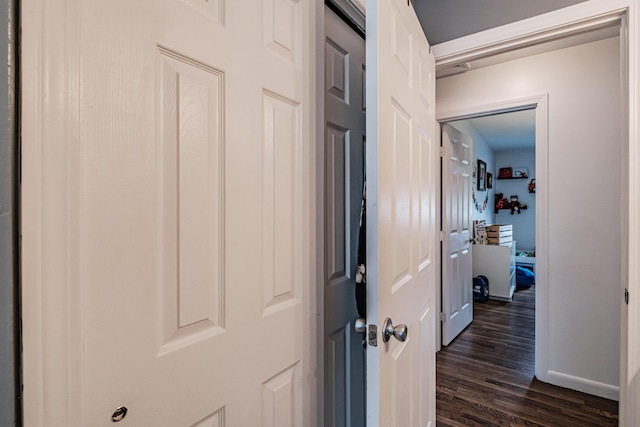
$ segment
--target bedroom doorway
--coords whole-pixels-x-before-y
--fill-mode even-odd
[[[471,238],[473,245],[472,277],[483,276],[488,282],[488,288],[475,295],[473,304],[481,304],[487,298],[500,301],[511,302],[519,296],[515,289],[529,288],[533,284],[535,272],[536,232],[536,133],[535,129],[536,113],[533,106],[524,106],[518,109],[484,114],[451,121],[442,124],[442,134],[445,156],[452,131],[458,136],[453,139],[465,138],[472,149],[468,161],[472,170],[470,188],[465,191],[455,191],[450,187],[452,181],[461,181],[443,178],[443,226],[447,235],[453,194],[463,193],[469,200],[465,203],[457,203],[456,216],[465,217],[460,211],[467,210],[472,223]],[[443,309],[445,313],[451,298],[446,278],[454,276],[447,267],[443,273],[442,285]],[[498,227],[497,223],[507,230],[497,233],[488,231],[487,227]],[[447,326],[445,321],[443,325],[443,344],[447,345],[450,341],[444,332]],[[443,266],[456,263],[448,262],[448,252],[443,251]],[[461,270],[458,275],[469,274]],[[519,281],[517,272],[522,273]]]

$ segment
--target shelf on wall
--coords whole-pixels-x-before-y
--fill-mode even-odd
[[[523,177],[500,177],[496,178],[499,180],[503,180],[520,179],[529,179],[529,177],[527,176]]]
[[[506,208],[494,209],[494,213],[498,214],[498,211],[503,210],[511,210],[510,206],[509,208]],[[527,210],[527,206],[525,205],[519,207],[520,210]]]

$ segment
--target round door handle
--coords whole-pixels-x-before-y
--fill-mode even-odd
[[[358,317],[355,322],[354,327],[355,332],[360,333],[366,333],[367,326],[366,323],[366,319],[362,318],[363,317]]]
[[[383,327],[383,341],[387,343],[392,335],[399,341],[403,343],[406,339],[408,334],[408,329],[406,325],[402,324],[398,325],[394,327],[391,319],[386,317]]]

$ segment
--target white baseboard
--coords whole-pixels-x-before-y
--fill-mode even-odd
[[[554,371],[547,371],[546,376],[537,378],[541,381],[554,385],[578,391],[612,400],[619,401],[619,394],[620,390],[618,386],[607,384]]]

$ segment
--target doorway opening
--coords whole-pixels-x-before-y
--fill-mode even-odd
[[[451,286],[451,277],[458,277],[461,287],[477,287],[468,305],[481,304],[488,298],[511,303],[518,295],[516,289],[529,288],[535,280],[536,226],[536,151],[535,108],[528,107],[491,114],[484,114],[442,123],[443,152],[448,154],[452,139],[466,140],[471,152],[467,161],[469,169],[473,170],[467,183],[467,189],[453,191],[449,187],[463,179],[447,179],[443,176],[442,200],[444,216],[443,223],[445,228],[450,222],[448,211],[468,211],[465,215],[458,213],[459,218],[469,218],[468,224],[473,224],[468,237],[474,244],[471,248],[472,258],[469,268],[458,268],[457,274],[448,274],[448,267],[443,269],[442,291],[443,299],[452,299],[450,290],[443,288]],[[444,346],[455,339],[446,322],[442,324]],[[447,254],[443,254],[443,267],[450,263]],[[454,331],[456,337],[470,322]],[[448,306],[442,309],[450,318],[448,311]],[[443,163],[450,161],[445,153]],[[461,196],[471,200],[455,200]],[[457,152],[454,157],[462,157]],[[450,233],[447,227],[445,236]]]

